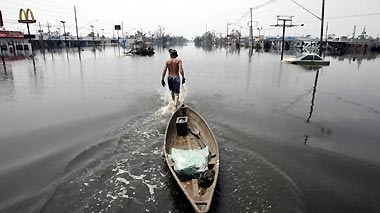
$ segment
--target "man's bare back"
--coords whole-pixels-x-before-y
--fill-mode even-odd
[[[168,60],[167,59],[166,65],[169,71],[169,75],[174,76],[179,76],[180,66],[182,66],[181,60],[176,58],[172,58]]]

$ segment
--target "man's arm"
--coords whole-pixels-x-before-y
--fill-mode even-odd
[[[167,66],[166,62],[162,73],[161,85],[164,87],[165,87],[165,83],[164,79],[166,74]]]
[[[166,63],[165,63],[162,73],[162,79],[160,80],[164,80],[166,74],[167,68],[168,68]]]
[[[183,78],[184,80],[185,78],[185,76],[182,64],[182,62],[183,61],[179,60],[179,71]]]

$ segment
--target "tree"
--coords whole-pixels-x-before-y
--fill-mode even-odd
[[[156,33],[158,39],[163,38],[165,34],[165,27],[164,27],[160,25],[158,25],[158,28],[155,33]]]

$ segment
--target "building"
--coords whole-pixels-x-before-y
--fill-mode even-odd
[[[2,52],[2,54],[6,57],[28,56],[32,55],[32,48],[30,43],[28,43],[28,40],[24,38],[24,34],[22,32],[16,31],[10,31],[0,30],[0,41]]]

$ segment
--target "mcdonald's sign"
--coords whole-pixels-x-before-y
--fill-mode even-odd
[[[36,23],[36,19],[35,21],[33,13],[29,8],[25,11],[24,9],[20,9],[19,14],[19,18],[18,22],[21,23]],[[29,14],[31,16],[29,17]],[[32,19],[28,19],[30,18],[31,18]]]

